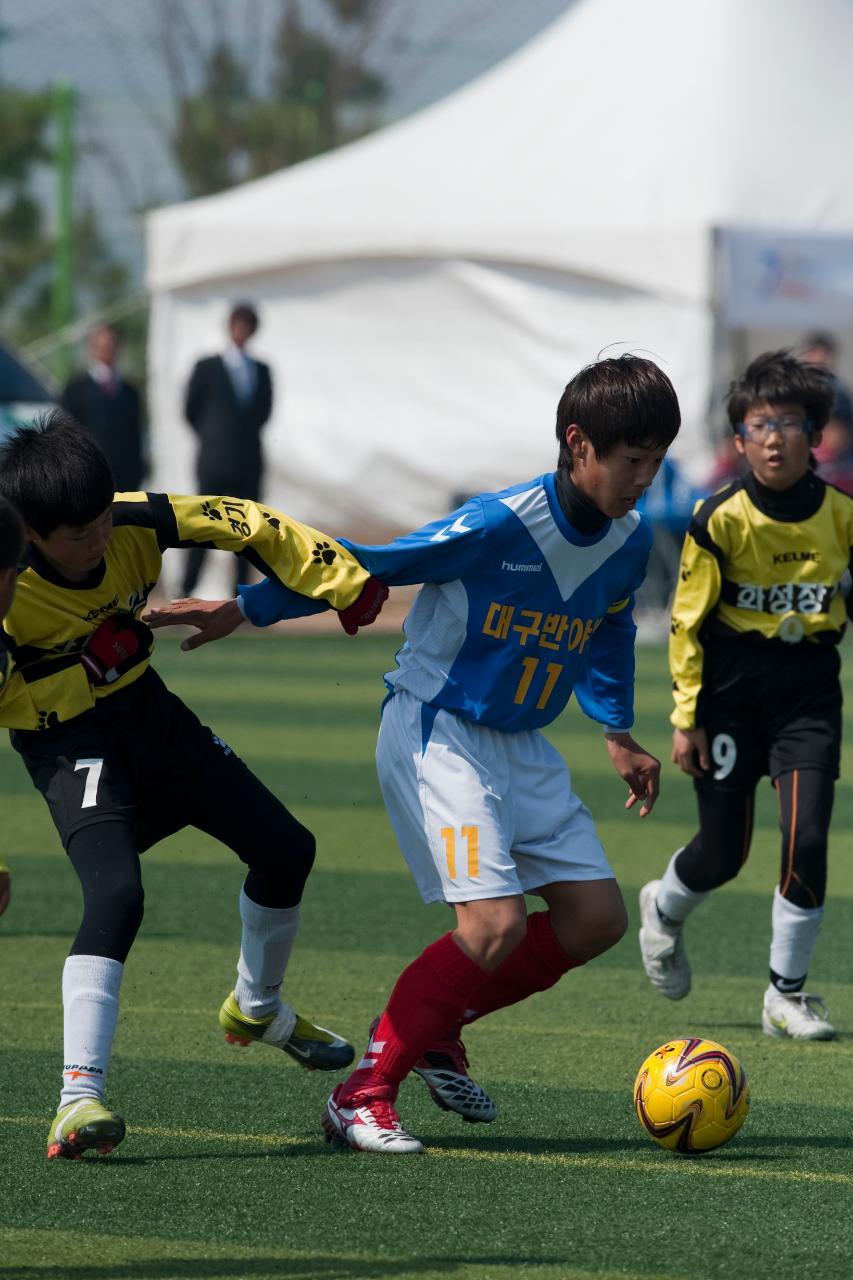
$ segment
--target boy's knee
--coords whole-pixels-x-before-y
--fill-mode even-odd
[[[724,845],[716,841],[706,839],[693,841],[682,850],[675,862],[675,871],[684,884],[693,892],[702,893],[713,891],[737,877],[742,865],[742,843],[734,840]]]
[[[582,963],[608,951],[624,938],[628,928],[628,913],[620,896],[597,909],[592,909],[574,915],[570,922],[566,922],[564,929],[557,929],[557,934],[569,955]]]
[[[590,960],[615,946],[626,934],[628,927],[628,917],[624,902],[620,899],[612,903],[603,911],[589,914],[575,923],[572,952],[578,959]]]
[[[488,970],[492,970],[521,943],[525,936],[527,927],[526,916],[522,906],[511,904],[509,900],[497,903],[493,900],[481,903],[458,904],[456,937],[459,945],[477,964]]]
[[[108,900],[104,905],[114,923],[126,930],[135,932],[143,920],[145,895],[142,885],[137,881],[126,881],[113,886]]]
[[[252,900],[262,905],[275,908],[287,908],[297,905],[301,900],[306,882],[314,863],[316,852],[316,840],[311,832],[297,823],[287,827],[286,840],[282,834],[282,842],[271,843],[261,852],[254,850],[245,885],[246,892]]]

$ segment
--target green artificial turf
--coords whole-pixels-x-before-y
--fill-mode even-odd
[[[853,866],[850,857],[853,791],[843,782],[836,803],[827,918],[808,984],[826,997],[842,1036],[836,1044],[797,1044],[764,1038],[759,1028],[779,839],[770,787],[762,786],[752,856],[737,881],[716,894],[688,926],[695,990],[684,1003],[670,1005],[647,987],[636,944],[636,890],[693,831],[691,785],[667,763],[659,808],[646,821],[623,812],[624,786],[611,770],[597,728],[571,708],[552,732],[573,767],[575,787],[591,806],[633,915],[631,931],[618,947],[547,992],[471,1027],[467,1040],[475,1073],[499,1102],[497,1123],[473,1128],[434,1107],[419,1080],[405,1082],[399,1103],[404,1122],[429,1148],[421,1159],[334,1152],[321,1141],[318,1119],[333,1078],[301,1071],[284,1054],[225,1045],[215,1015],[234,978],[241,864],[198,832],[183,832],[145,855],[146,917],[127,967],[108,1099],[128,1117],[128,1137],[112,1157],[47,1163],[46,1135],[61,1072],[60,972],[79,913],[79,890],[41,802],[5,741],[0,746],[3,849],[14,869],[14,898],[0,925],[0,1276],[5,1280],[225,1280],[394,1278],[472,1280],[604,1278],[850,1277],[853,1272]],[[318,835],[318,852],[286,993],[301,1011],[361,1043],[401,967],[451,923],[444,907],[423,908],[397,850],[380,799],[372,761],[383,668],[390,666],[394,637],[240,637],[191,655],[161,640],[157,665],[162,674]],[[630,1087],[639,1064],[662,1040],[688,1032],[718,1038],[738,1055],[750,1078],[754,1107],[733,1143],[708,1157],[688,1159],[657,1149],[634,1119]],[[668,757],[669,682],[661,650],[639,651],[637,736],[651,750]]]

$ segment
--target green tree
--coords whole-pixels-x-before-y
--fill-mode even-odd
[[[247,179],[259,177],[328,150],[374,129],[385,93],[384,81],[367,65],[367,51],[387,0],[324,0],[327,21],[320,27],[307,24],[299,0],[282,0],[272,46],[272,67],[267,85],[252,83],[246,54],[241,56],[223,29],[206,49],[194,29],[167,21],[169,11],[162,9],[161,33],[167,65],[172,68],[179,103],[171,139],[172,152],[192,197],[215,193]],[[188,65],[196,63],[200,84],[196,92],[186,91]]]
[[[51,242],[45,229],[43,209],[31,190],[38,167],[50,163],[51,153],[47,138],[51,115],[50,95],[0,87],[0,118],[4,122],[0,134],[0,316],[5,331],[15,339],[27,336],[39,308],[44,284],[42,279],[50,262]]]
[[[11,87],[0,87],[0,250],[0,321],[4,334],[14,345],[23,345],[50,335],[53,237],[49,216],[34,190],[39,172],[53,165],[53,99],[50,92],[35,93]],[[76,212],[72,228],[74,313],[78,315],[97,311],[125,296],[128,288],[127,270],[117,262],[104,240],[94,208],[83,203]],[[65,362],[60,360],[55,369],[58,373]]]

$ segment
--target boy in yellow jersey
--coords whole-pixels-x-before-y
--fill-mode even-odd
[[[0,496],[0,621],[7,614],[13,600],[17,574],[24,546],[24,532],[19,516],[10,503]],[[25,701],[27,696],[19,676],[15,676],[11,659],[0,632],[0,704],[5,707],[23,693]],[[0,917],[4,914],[9,905],[11,897],[11,872],[0,854]]]
[[[258,1040],[283,1050],[303,1066],[333,1070],[349,1064],[354,1053],[347,1041],[309,1022],[278,997],[297,929],[301,896],[314,856],[314,838],[228,747],[167,689],[149,664],[153,637],[139,617],[159,576],[164,548],[205,544],[239,553],[297,593],[335,608],[349,633],[374,618],[385,592],[347,551],[331,538],[256,503],[218,496],[192,497],[139,493],[114,495],[110,466],[94,439],[58,410],[31,429],[20,429],[0,451],[0,490],[22,515],[28,546],[14,601],[5,620],[5,641],[30,698],[0,709],[34,784],[44,797],[83,891],[83,917],[63,971],[65,1069],[59,1109],[49,1133],[48,1156],[77,1158],[90,1148],[109,1151],[124,1137],[124,1118],[104,1106],[104,1092],[124,964],[144,913],[139,852],[189,824],[231,848],[249,869],[239,901],[242,929],[237,984],[220,1009],[219,1022],[232,1041]]]
[[[697,506],[684,544],[673,610],[670,655],[674,694],[673,760],[694,779],[699,811],[699,833],[673,855],[660,880],[653,880],[640,891],[640,946],[647,977],[662,995],[679,1000],[690,991],[691,978],[683,941],[683,922],[711,891],[737,875],[750,850],[755,787],[768,774],[777,793],[782,835],[781,876],[773,898],[770,982],[763,999],[762,1024],[767,1035],[829,1040],[836,1036],[821,999],[802,990],[823,915],[826,882],[827,840],[840,757],[842,704],[838,645],[846,626],[845,588],[853,549],[853,499],[816,477],[809,460],[832,410],[833,392],[823,371],[778,351],[759,356],[729,390],[727,406],[736,446],[751,470]]]

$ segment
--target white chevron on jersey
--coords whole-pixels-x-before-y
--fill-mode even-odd
[[[567,541],[555,523],[544,488],[536,487],[502,497],[500,502],[515,512],[542,553],[564,600],[568,601],[582,583],[592,576],[608,559],[622,547],[637,527],[641,518],[638,512],[632,511],[621,519],[613,520],[605,537],[588,547],[579,546]]]
[[[471,529],[465,522],[464,514],[456,519],[453,523],[444,527],[432,535],[431,541],[436,542],[442,542],[447,541],[452,533],[470,533]]]

